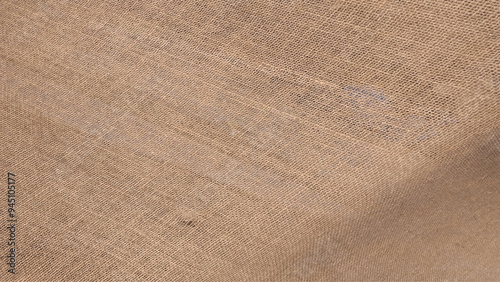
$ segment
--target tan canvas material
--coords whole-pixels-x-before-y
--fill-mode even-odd
[[[0,0],[0,164],[2,200],[0,206],[1,281],[369,281],[441,281],[445,280],[500,281],[500,2],[496,0],[379,0],[375,1],[291,0],[133,0]]]

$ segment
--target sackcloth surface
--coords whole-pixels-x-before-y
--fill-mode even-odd
[[[381,0],[377,1],[289,0],[74,0],[0,0],[0,164],[2,200],[0,206],[1,281],[451,281],[500,281],[500,2],[496,0]],[[16,228],[8,226],[12,207]],[[15,205],[10,205],[8,193],[15,193]],[[9,254],[15,253],[13,269]],[[16,242],[13,253],[8,242]]]

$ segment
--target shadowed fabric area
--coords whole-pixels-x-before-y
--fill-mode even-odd
[[[242,281],[441,280],[500,281],[500,2],[493,0],[352,1],[314,0],[162,0],[146,1],[124,0],[1,0],[0,5],[0,191],[1,252],[0,281],[156,281]]]

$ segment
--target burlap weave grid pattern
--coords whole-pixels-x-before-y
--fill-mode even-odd
[[[0,281],[385,281],[500,280],[500,2],[493,0],[347,1],[313,0],[153,0],[75,0],[1,0],[0,5],[0,170],[1,176],[0,233],[1,254]],[[15,180],[15,217],[10,217],[8,189]]]

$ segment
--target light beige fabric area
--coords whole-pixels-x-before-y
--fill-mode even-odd
[[[143,1],[121,0],[78,1],[50,0],[1,0],[0,5],[0,164],[2,200],[0,206],[2,259],[0,280],[47,281],[215,281],[466,280],[473,281],[500,280],[500,2],[495,0],[349,1],[309,0],[167,0]],[[16,274],[9,273],[7,172],[16,174]]]

